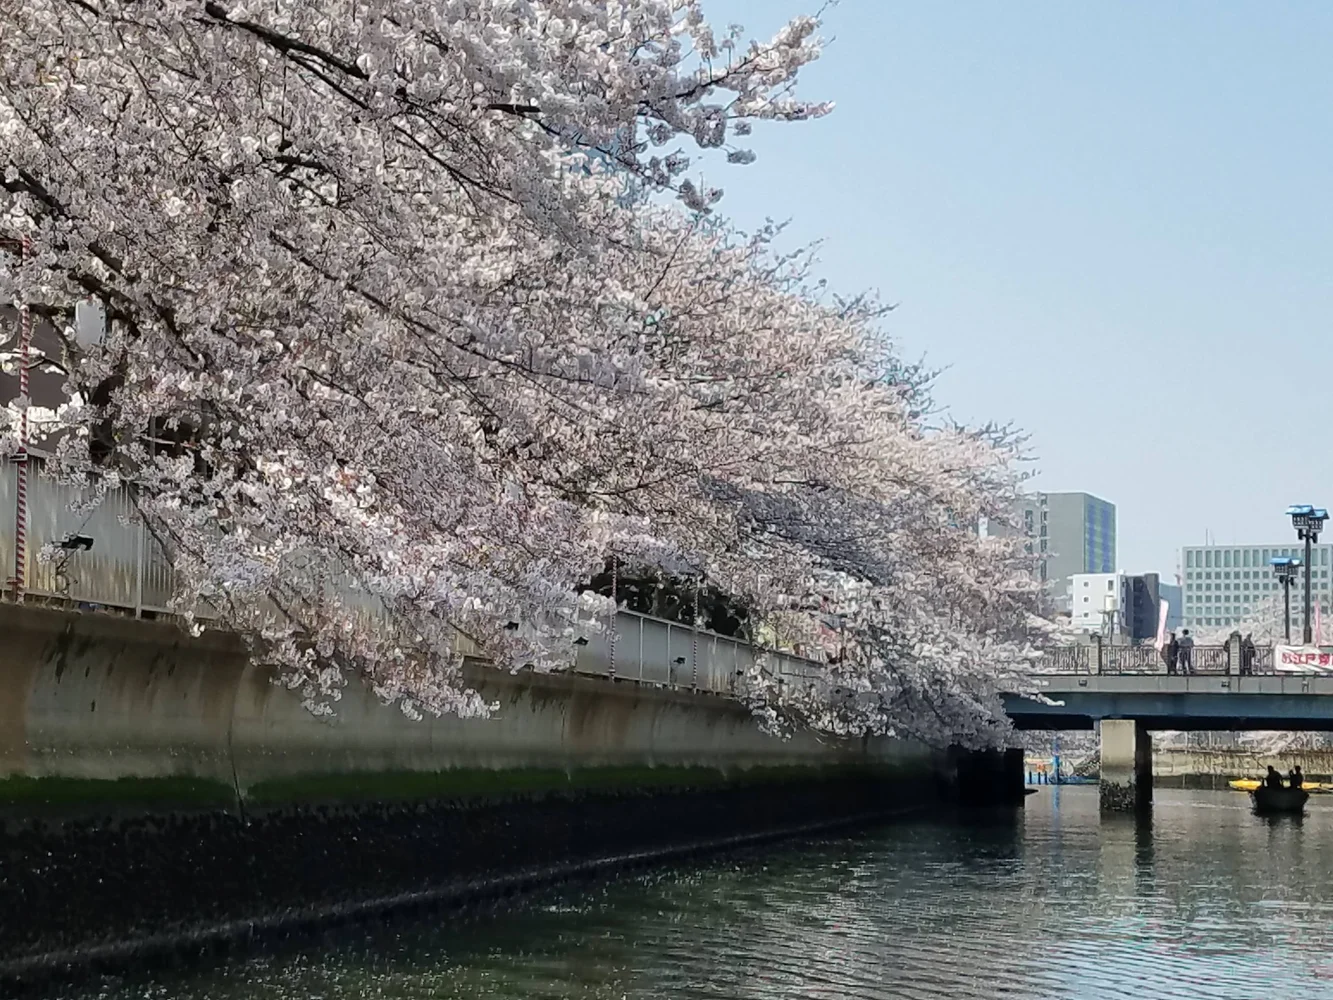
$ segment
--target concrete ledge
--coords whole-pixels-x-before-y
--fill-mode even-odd
[[[315,718],[262,666],[252,665],[238,637],[210,631],[195,639],[172,623],[0,604],[0,626],[7,639],[0,657],[0,807],[40,806],[65,812],[84,800],[95,810],[112,801],[131,806],[208,808],[296,802],[451,796],[480,790],[565,789],[636,780],[649,788],[672,782],[674,772],[690,772],[689,783],[732,781],[741,771],[866,765],[930,768],[935,757],[923,747],[898,742],[825,739],[808,732],[784,740],[766,735],[742,704],[712,695],[569,674],[509,674],[469,662],[464,673],[497,708],[490,719],[408,719],[358,683],[348,685],[334,718]]]

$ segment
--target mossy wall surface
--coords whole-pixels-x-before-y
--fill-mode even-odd
[[[687,846],[879,816],[936,798],[938,757],[918,746],[898,742],[825,740],[807,732],[785,740],[763,733],[743,707],[724,698],[575,675],[507,675],[475,667],[471,676],[497,708],[490,719],[412,721],[353,684],[332,719],[317,719],[225,634],[193,639],[170,625],[0,605],[0,980],[76,962],[310,922],[421,897],[459,899],[486,886],[633,856],[656,856]]]
[[[808,732],[780,740],[763,732],[742,705],[717,696],[576,675],[511,675],[474,666],[469,676],[495,707],[490,718],[411,720],[355,683],[346,689],[333,718],[316,718],[266,670],[250,663],[236,638],[217,633],[195,638],[168,624],[0,605],[0,809],[11,815],[25,807],[67,813],[85,803],[94,813],[108,803],[128,809],[269,807],[285,803],[356,802],[631,787],[711,787],[781,775],[874,765],[909,769],[932,766],[930,753],[903,743],[824,739]]]

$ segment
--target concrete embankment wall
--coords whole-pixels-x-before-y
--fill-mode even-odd
[[[458,782],[445,776],[465,772],[470,787],[486,774],[519,770],[555,775],[606,769],[700,768],[735,773],[756,769],[875,763],[918,767],[930,758],[924,749],[897,742],[830,741],[805,732],[785,740],[766,735],[742,706],[722,698],[572,675],[510,675],[477,668],[473,677],[497,708],[492,718],[410,720],[361,686],[348,687],[332,718],[316,718],[264,668],[249,663],[236,637],[213,632],[194,639],[171,624],[0,605],[0,799],[58,802],[62,783],[78,802],[80,786],[89,781],[118,781],[130,799],[161,787],[166,798],[211,787],[215,805],[234,805],[236,797],[268,803],[334,794],[382,793],[391,784],[405,792],[430,790],[431,774],[446,793]],[[50,792],[17,792],[40,779]]]
[[[967,777],[957,760],[897,741],[828,741],[805,732],[785,741],[763,733],[743,707],[721,698],[577,676],[508,675],[476,669],[483,692],[498,705],[493,718],[410,720],[360,687],[349,687],[332,719],[315,718],[263,668],[249,663],[237,639],[220,633],[192,638],[171,624],[0,605],[0,813],[6,822],[0,845],[0,979],[33,975],[69,960],[117,956],[344,915],[413,900],[454,899],[640,857],[877,816],[933,799],[942,776]]]
[[[1155,784],[1169,787],[1226,788],[1229,780],[1240,778],[1261,778],[1270,764],[1284,775],[1296,764],[1300,764],[1308,781],[1333,782],[1333,752],[1326,750],[1297,750],[1275,755],[1269,755],[1233,750],[1200,748],[1188,750],[1159,750],[1154,752],[1152,763]]]

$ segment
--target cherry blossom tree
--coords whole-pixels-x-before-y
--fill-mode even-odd
[[[1219,645],[1228,640],[1233,633],[1252,636],[1254,642],[1260,645],[1270,645],[1283,642],[1285,631],[1285,610],[1281,595],[1266,598],[1254,606],[1252,610],[1236,623],[1231,625],[1206,627],[1198,631],[1196,642],[1207,645]],[[1301,610],[1298,604],[1294,604],[1292,611],[1294,635],[1299,639]]]
[[[690,176],[689,146],[748,163],[741,141],[754,121],[800,121],[830,110],[792,96],[798,71],[819,54],[816,20],[799,17],[764,44],[714,34],[694,0],[478,0],[224,3],[211,0],[34,0],[0,10],[0,166],[9,226],[33,251],[0,266],[0,292],[10,303],[99,299],[110,322],[102,344],[66,343],[70,398],[58,459],[65,475],[126,483],[179,573],[178,605],[188,616],[202,600],[322,712],[354,674],[409,713],[486,711],[462,677],[457,634],[507,668],[567,665],[577,636],[610,616],[606,600],[581,587],[610,561],[657,568],[733,596],[756,618],[812,631],[814,612],[840,623],[840,655],[800,684],[758,668],[745,694],[771,724],[985,742],[1003,736],[998,690],[1017,686],[1040,633],[1030,569],[1011,541],[980,537],[970,526],[1012,510],[1015,442],[993,428],[967,430],[936,419],[924,378],[884,340],[874,299],[839,300],[810,277],[811,254],[778,252],[776,228],[744,237],[710,214],[721,192]]]

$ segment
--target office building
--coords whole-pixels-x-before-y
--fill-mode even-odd
[[[1001,527],[995,534],[1016,534],[1026,539],[1025,548],[1029,554],[1040,555],[1039,572],[1058,610],[1073,613],[1075,609],[1070,605],[1070,584],[1074,574],[1114,574],[1116,570],[1116,509],[1113,504],[1086,493],[1030,493],[1019,500],[1012,529]]]
[[[1282,601],[1282,590],[1269,561],[1276,557],[1304,558],[1304,547],[1293,538],[1285,543],[1246,546],[1218,545],[1185,547],[1182,551],[1184,627],[1194,628],[1239,625],[1260,610],[1267,600]],[[1326,618],[1333,600],[1330,574],[1333,545],[1321,544],[1314,546],[1311,559],[1312,595],[1322,606],[1321,615]],[[1292,625],[1302,622],[1303,600],[1303,572],[1292,588]],[[1333,623],[1325,626],[1325,634]]]

